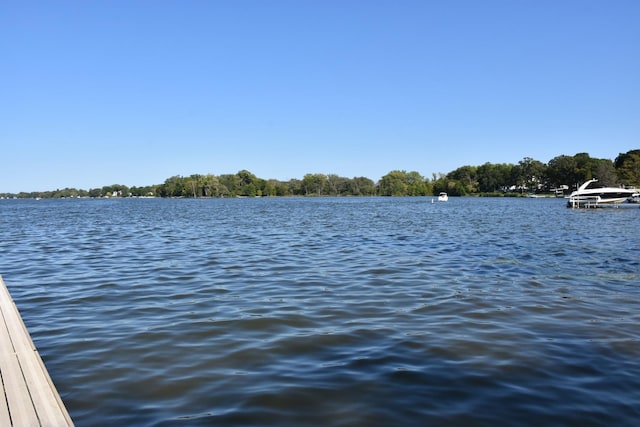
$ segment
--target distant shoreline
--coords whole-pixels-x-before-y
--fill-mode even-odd
[[[139,187],[115,184],[87,190],[72,188],[16,193],[0,192],[0,198],[54,198],[167,197],[202,198],[255,197],[294,196],[434,196],[444,191],[451,196],[465,196],[520,197],[532,195],[539,196],[550,194],[555,197],[566,195],[579,184],[595,177],[604,185],[640,187],[640,148],[617,155],[616,160],[592,158],[586,153],[579,153],[573,156],[560,155],[552,159],[546,164],[528,157],[523,158],[518,164],[496,164],[488,163],[478,166],[463,166],[446,174],[433,174],[431,178],[424,177],[415,171],[393,170],[376,182],[366,177],[346,178],[334,174],[308,173],[303,178],[286,181],[259,178],[248,170],[242,170],[234,174],[215,175],[211,174],[169,177],[163,183]]]

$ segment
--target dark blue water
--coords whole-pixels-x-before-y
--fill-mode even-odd
[[[0,200],[0,270],[71,415],[78,426],[140,425],[145,426],[307,425],[314,426],[531,425],[632,426],[640,417],[640,209],[571,210],[565,207],[564,200],[453,198],[447,203],[430,204],[430,198],[277,199],[181,200]]]

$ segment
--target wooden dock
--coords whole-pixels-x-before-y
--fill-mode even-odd
[[[0,426],[49,426],[54,427],[73,426],[73,423],[53,383],[29,334],[1,276],[0,277],[0,377],[4,393],[0,396]]]

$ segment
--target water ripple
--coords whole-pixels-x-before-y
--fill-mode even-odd
[[[637,403],[640,391],[640,301],[639,240],[630,238],[640,222],[637,209],[578,211],[565,208],[562,200],[451,199],[450,203],[433,205],[420,198],[309,199],[0,201],[0,269],[76,425],[202,426],[207,425],[540,425],[634,425],[640,414]]]

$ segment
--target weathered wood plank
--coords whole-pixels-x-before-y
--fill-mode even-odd
[[[2,380],[1,369],[0,370],[0,384],[2,387],[3,392],[0,396],[0,425],[5,426],[11,425],[11,421],[9,413],[6,399],[6,395],[4,393],[4,388]]]
[[[0,369],[8,414],[12,425],[29,426],[73,426],[72,421],[63,404],[34,345],[15,305],[1,277],[0,278],[0,311],[2,315],[2,321],[0,325],[0,341],[3,347],[0,351]],[[2,413],[0,407],[0,417]]]
[[[20,318],[15,318],[14,323],[9,325],[9,332],[14,346],[14,350],[27,388],[36,413],[41,420],[48,420],[54,425],[63,425],[66,423],[57,401],[55,390],[46,373],[46,369],[42,363],[41,359]]]
[[[39,425],[38,418],[30,398],[29,391],[22,375],[22,371],[16,355],[15,348],[10,332],[11,324],[15,324],[14,308],[11,299],[7,297],[7,293],[3,283],[0,283],[0,310],[2,314],[2,324],[0,330],[0,341],[2,345],[0,352],[0,372],[2,372],[3,385],[7,405],[11,418],[16,420],[19,419],[25,425]]]

